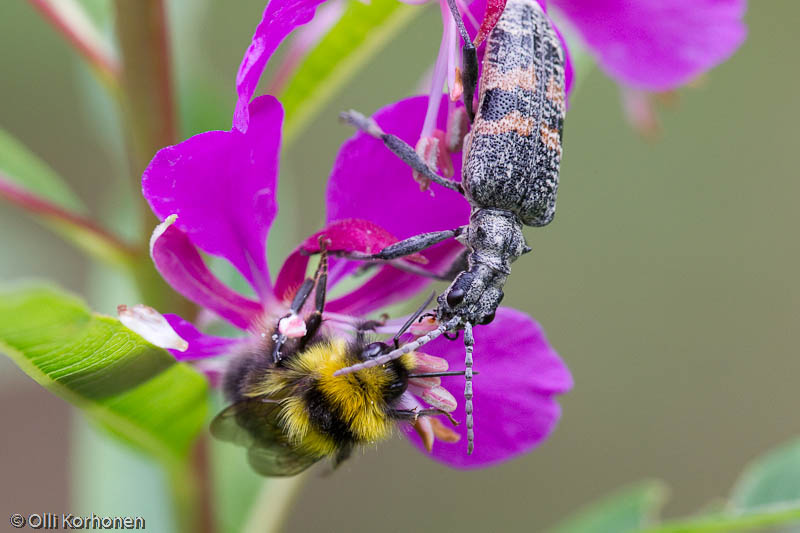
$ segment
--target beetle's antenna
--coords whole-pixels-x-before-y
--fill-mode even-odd
[[[332,375],[337,376],[348,374],[365,369],[382,365],[388,362],[401,357],[405,354],[415,350],[421,346],[439,337],[446,331],[455,328],[460,322],[460,317],[454,317],[449,321],[440,325],[440,326],[415,340],[404,345],[403,346],[388,353],[358,364],[338,370]]]
[[[473,104],[474,92],[477,84],[478,70],[478,65],[476,49],[466,29],[461,15],[456,4],[456,0],[446,0],[464,44],[462,48],[462,63],[464,69],[462,73],[463,101],[471,124],[474,120],[474,109]]]
[[[473,408],[473,388],[472,381],[473,373],[472,369],[473,363],[473,356],[474,340],[472,328],[472,324],[467,321],[464,325],[464,340],[466,356],[465,359],[465,391],[464,395],[465,399],[465,405],[466,423],[468,443],[468,454],[472,454],[474,447]]]

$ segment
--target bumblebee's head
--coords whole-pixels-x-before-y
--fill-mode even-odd
[[[414,357],[410,353],[405,356],[391,361],[381,366],[375,367],[379,372],[385,373],[391,377],[385,382],[382,388],[384,400],[388,402],[400,397],[408,386],[408,376],[414,365]],[[373,342],[363,347],[358,355],[360,362],[364,362],[388,353],[394,348],[390,345],[383,342]]]

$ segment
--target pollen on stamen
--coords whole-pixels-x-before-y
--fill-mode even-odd
[[[461,69],[457,66],[455,69],[455,76],[453,84],[453,87],[450,88],[449,96],[452,102],[456,102],[460,100],[463,94],[463,89],[462,76]]]
[[[459,106],[452,110],[448,116],[445,137],[445,145],[448,151],[452,153],[458,152],[462,149],[465,136],[469,129],[469,120],[466,109],[467,108]]]
[[[292,314],[281,319],[278,324],[278,329],[281,334],[289,338],[297,338],[302,337],[307,334],[306,322],[298,314]]]
[[[438,170],[446,177],[451,178],[454,174],[454,170],[450,153],[446,148],[445,135],[443,131],[437,129],[429,136],[421,137],[417,143],[415,150],[422,160],[435,172]],[[422,191],[428,190],[430,184],[430,180],[419,172],[413,171],[413,177],[419,184]]]
[[[424,335],[434,330],[438,327],[438,322],[435,318],[431,316],[427,316],[422,318],[416,322],[409,328],[409,332],[416,337]]]
[[[420,373],[443,372],[448,370],[449,366],[447,360],[439,357],[433,356],[420,352],[413,352],[415,362],[414,371]]]

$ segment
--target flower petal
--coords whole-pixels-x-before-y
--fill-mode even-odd
[[[473,41],[475,46],[479,46],[489,34],[496,24],[505,8],[506,2],[508,0],[488,0],[486,9],[479,29]]]
[[[327,239],[327,249],[331,252],[358,252],[366,254],[374,254],[399,240],[381,227],[367,220],[355,219],[346,219],[333,222],[309,237],[292,252],[282,267],[275,284],[275,293],[279,299],[286,300],[292,297],[296,288],[303,282],[310,255],[320,252],[319,238],[323,236]],[[336,275],[330,271],[328,281],[329,287],[333,286],[342,276],[357,267],[358,263],[350,261],[349,268],[338,268]],[[427,259],[419,254],[412,254],[406,259],[418,263],[427,264]],[[332,257],[330,261],[332,266],[336,259]]]
[[[256,28],[250,45],[246,51],[237,73],[236,86],[238,97],[233,119],[233,126],[241,132],[246,132],[249,127],[253,110],[249,109],[250,101],[268,61],[272,54],[293,29],[309,22],[313,17],[318,5],[326,0],[270,0],[263,13],[262,20]]]
[[[275,98],[266,95],[255,100],[251,105],[252,120],[247,133],[215,131],[199,134],[177,145],[160,150],[145,171],[143,178],[143,191],[154,212],[162,220],[173,213],[178,215],[177,226],[186,233],[194,244],[210,254],[225,257],[242,273],[266,304],[273,298],[266,258],[266,236],[277,211],[277,205],[275,197],[282,116],[282,108]]]
[[[510,459],[531,449],[550,434],[560,415],[560,409],[553,396],[568,391],[573,384],[569,371],[548,343],[540,326],[527,315],[517,310],[500,307],[493,323],[475,328],[475,369],[481,373],[474,377],[475,452],[471,455],[466,454],[466,434],[463,399],[464,380],[457,377],[442,378],[442,386],[449,390],[460,403],[453,416],[462,423],[454,430],[463,437],[459,444],[438,443],[432,452],[435,459],[451,466],[468,469],[487,466]],[[464,347],[461,339],[452,342],[440,338],[426,345],[424,351],[449,360],[451,371],[464,367]],[[407,430],[408,437],[420,448],[425,449],[418,437]]]
[[[154,309],[142,304],[138,304],[131,307],[124,305],[118,305],[117,310],[119,320],[124,326],[142,336],[145,340],[158,347],[170,349],[170,351],[179,353],[186,352],[189,346],[187,340],[177,333],[164,317]]]
[[[641,89],[668,90],[683,84],[728,58],[744,40],[746,32],[742,19],[746,8],[746,0],[552,0],[553,5],[562,11],[582,36],[604,70],[611,76],[621,82]]]
[[[568,97],[573,87],[574,81],[574,68],[566,40],[554,22],[550,17],[550,22],[558,37],[564,52],[564,58],[565,92]],[[567,100],[567,106],[569,103]]]
[[[172,314],[167,314],[163,316],[169,324],[188,344],[188,348],[184,351],[168,350],[180,361],[185,361],[205,359],[229,354],[245,340],[240,338],[227,338],[208,335],[201,332],[193,325],[179,316]]]
[[[156,228],[151,239],[151,256],[157,269],[165,280],[178,292],[195,303],[213,311],[239,328],[246,329],[263,311],[259,303],[246,298],[231,290],[210,272],[200,255],[185,233],[172,224],[175,219],[171,216]]]
[[[468,222],[469,204],[459,193],[432,185],[433,195],[419,190],[419,185],[412,179],[412,170],[379,141],[360,131],[342,146],[334,164],[327,190],[327,222],[351,218],[362,218],[376,223],[401,239],[421,233],[455,228]],[[399,101],[377,111],[373,117],[385,132],[396,135],[414,147],[419,137],[426,110],[427,98],[420,96]],[[447,124],[446,95],[442,95],[442,102],[435,127],[445,131]],[[461,156],[453,156],[454,175],[461,177]]]
[[[336,299],[329,301],[326,305],[326,311],[357,316],[362,316],[397,302],[407,300],[415,295],[432,281],[428,278],[399,270],[391,265],[380,267],[378,272],[356,289]],[[425,267],[430,270],[439,271],[446,270],[458,256],[463,248],[460,244],[444,243],[433,247],[422,254],[430,261]]]
[[[344,0],[329,0],[327,4],[321,7],[309,24],[302,27],[294,34],[286,49],[286,53],[282,56],[280,64],[275,74],[271,78],[265,92],[269,94],[280,94],[299,64],[305,57],[311,48],[316,45],[341,18],[346,6]]]
[[[468,223],[470,205],[459,193],[433,185],[430,192],[422,192],[412,176],[412,170],[385,147],[381,141],[359,132],[342,146],[337,157],[329,182],[327,194],[327,221],[331,222],[351,218],[362,218],[376,223],[401,239],[422,233],[455,228]],[[385,266],[376,275],[355,291],[329,303],[329,310],[346,313],[365,313],[412,296],[429,283],[428,279]],[[384,130],[401,138],[413,146],[418,140],[426,112],[427,97],[421,96],[399,101],[376,112],[373,117]],[[462,245],[450,239],[421,253],[430,261],[424,268],[438,273],[447,268],[463,249]],[[442,95],[442,102],[437,119],[437,128],[445,131],[447,122],[447,95]],[[457,154],[452,157],[455,176],[461,176],[461,156]]]

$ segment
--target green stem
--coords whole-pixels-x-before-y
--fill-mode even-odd
[[[115,0],[116,28],[122,63],[121,86],[121,102],[128,140],[128,157],[131,179],[136,190],[140,190],[141,174],[157,150],[176,142],[175,109],[173,97],[167,24],[163,0]],[[137,194],[142,228],[133,275],[144,302],[163,312],[175,312],[189,319],[194,314],[194,307],[171,289],[160,277],[153,267],[149,255],[149,242],[150,232],[158,222],[144,199]]]
[[[116,29],[123,63],[122,82],[125,111],[132,138],[134,161],[137,167],[136,179],[157,150],[176,141],[175,117],[166,16],[162,0],[116,0]]]
[[[189,459],[179,467],[175,467],[173,463],[169,472],[169,484],[178,530],[183,533],[214,533],[216,529],[213,513],[214,508],[211,496],[210,476],[208,470],[209,461],[208,450],[208,435],[204,434],[199,437]]]
[[[284,478],[275,478],[267,480],[263,483],[262,488],[243,529],[243,533],[274,533],[281,530],[287,515],[294,501],[307,477],[306,473],[294,477]]]
[[[163,0],[115,0],[116,30],[121,56],[122,70],[120,99],[128,143],[128,158],[131,179],[135,190],[139,190],[142,173],[153,156],[160,148],[176,143],[176,124],[166,15]],[[171,468],[168,472],[180,532],[213,533],[215,526],[210,497],[207,443],[204,437],[199,440],[191,459],[179,468]],[[138,195],[142,229],[137,248],[138,252],[133,267],[133,276],[144,302],[163,312],[174,312],[191,319],[195,309],[191,303],[182,298],[165,283],[153,267],[149,254],[149,242],[150,232],[158,222],[144,199]]]
[[[153,156],[160,148],[176,143],[176,124],[170,61],[171,54],[169,46],[165,10],[162,0],[116,0],[116,28],[122,59],[122,109],[127,127],[125,132],[129,137],[129,161],[131,177],[138,191],[142,173]],[[149,239],[149,232],[158,222],[142,198],[140,202],[143,227],[149,230],[142,232],[141,246],[146,247]]]

